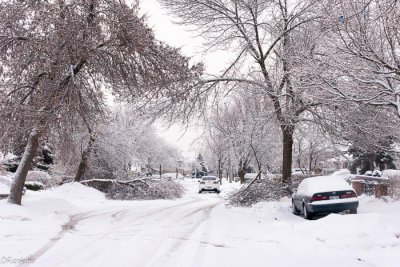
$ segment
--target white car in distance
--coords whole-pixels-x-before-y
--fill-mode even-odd
[[[201,193],[204,191],[213,191],[217,193],[220,193],[220,184],[219,179],[215,176],[204,176],[200,179],[199,184],[199,193]]]

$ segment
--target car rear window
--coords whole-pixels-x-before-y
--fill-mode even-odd
[[[217,178],[216,177],[208,176],[204,176],[203,175],[202,180],[216,180]]]

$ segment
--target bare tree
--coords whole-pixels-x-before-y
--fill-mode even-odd
[[[305,173],[314,172],[319,162],[327,160],[334,157],[335,153],[333,145],[329,136],[317,125],[313,123],[302,123],[296,130],[294,137],[294,156],[297,166]]]
[[[399,54],[400,44],[400,2],[392,0],[359,0],[355,1],[325,1],[321,15],[324,15],[328,30],[325,38],[326,53],[321,59],[330,69],[325,76],[326,80],[332,81],[333,76],[336,81],[327,83],[332,92],[332,96],[337,99],[372,105],[376,107],[387,106],[392,108],[400,118],[400,58]]]
[[[244,182],[244,176],[251,164],[255,162],[259,170],[262,171],[263,166],[271,165],[270,157],[276,156],[276,148],[281,148],[281,142],[276,136],[278,125],[273,114],[270,107],[270,99],[257,97],[252,94],[247,94],[243,91],[242,94],[234,96],[230,101],[227,101],[228,105],[215,106],[213,110],[213,114],[208,123],[214,142],[209,145],[211,146],[215,145],[217,149],[224,150],[219,152],[225,156],[232,153],[234,162],[238,167],[238,174],[242,182]],[[216,148],[209,147],[212,150]]]
[[[223,169],[225,169],[228,155],[228,148],[229,140],[225,134],[219,130],[213,127],[210,123],[208,129],[208,134],[206,135],[204,140],[207,151],[210,151],[211,156],[209,154],[210,159],[209,161],[217,165],[212,169],[217,170],[217,174],[221,182],[222,178]]]
[[[45,1],[39,0],[15,1],[0,1],[0,108],[6,122],[10,124],[14,122],[28,121],[25,131],[30,132],[27,145],[14,179],[9,199],[11,203],[20,204],[25,179],[41,137],[53,124],[68,121],[64,126],[72,126],[83,117],[88,121],[105,113],[104,93],[107,89],[117,97],[142,105],[160,98],[164,114],[172,105],[183,104],[191,93],[186,90],[193,85],[193,79],[197,77],[201,71],[201,66],[189,67],[188,58],[181,56],[178,50],[156,41],[151,30],[146,25],[144,19],[138,16],[138,6],[136,2],[130,7],[124,1],[110,0]]]
[[[274,1],[258,0],[159,0],[174,14],[182,19],[179,23],[195,26],[201,36],[207,37],[208,48],[215,48],[230,49],[235,56],[232,62],[223,73],[215,77],[204,77],[204,92],[215,89],[217,95],[226,95],[219,89],[227,83],[231,85],[226,90],[230,91],[241,86],[237,84],[247,84],[262,91],[272,102],[273,108],[281,129],[283,145],[282,154],[282,164],[283,182],[290,182],[292,162],[293,133],[301,114],[319,103],[306,96],[305,92],[312,88],[306,86],[306,79],[301,77],[308,75],[299,71],[309,55],[313,53],[315,39],[320,31],[313,24],[319,16],[314,9],[316,1],[311,0],[301,1],[273,0]]]

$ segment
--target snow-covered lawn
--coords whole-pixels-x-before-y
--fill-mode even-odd
[[[76,183],[64,185],[56,189],[39,192],[28,191],[24,197],[22,206],[9,205],[5,200],[0,201],[0,263],[9,266],[27,263],[33,266],[221,266],[322,266],[326,267],[355,266],[399,267],[400,262],[400,202],[389,203],[369,197],[360,197],[359,215],[343,215],[333,214],[317,220],[308,221],[290,213],[290,199],[283,199],[278,202],[269,202],[259,203],[251,208],[239,208],[226,205],[224,199],[231,191],[239,188],[238,184],[229,184],[224,181],[221,194],[210,193],[198,194],[198,183],[196,179],[182,181],[188,191],[182,199],[172,200],[138,201],[124,201],[106,200],[103,194],[95,190]]]

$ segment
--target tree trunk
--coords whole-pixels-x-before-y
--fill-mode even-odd
[[[231,159],[230,150],[229,148],[228,164],[228,175],[229,183],[232,183],[233,179],[233,175],[232,164]]]
[[[240,160],[239,162],[238,175],[240,179],[240,183],[243,184],[244,182],[244,178],[246,171],[245,164],[244,160]]]
[[[222,184],[222,175],[221,164],[221,160],[219,157],[218,162],[218,177],[221,184]]]
[[[244,171],[241,167],[238,172],[239,177],[240,179],[240,183],[243,184],[244,182],[245,171]]]
[[[91,133],[90,135],[88,144],[85,150],[83,151],[80,163],[74,180],[76,182],[80,182],[83,177],[87,168],[89,161],[89,160],[93,145],[96,139],[94,134]]]
[[[369,163],[370,167],[370,171],[374,171],[375,169],[375,153],[370,153],[368,156]]]
[[[285,184],[291,184],[292,164],[293,140],[293,128],[291,127],[286,127],[282,129],[283,150],[282,169],[282,182]]]
[[[40,127],[35,127],[31,132],[29,136],[27,144],[20,163],[14,176],[13,182],[11,186],[10,194],[8,199],[8,203],[9,202],[13,204],[21,205],[21,202],[25,183],[28,172],[31,167],[32,161],[35,156],[37,149],[39,145],[39,139],[41,134]]]

